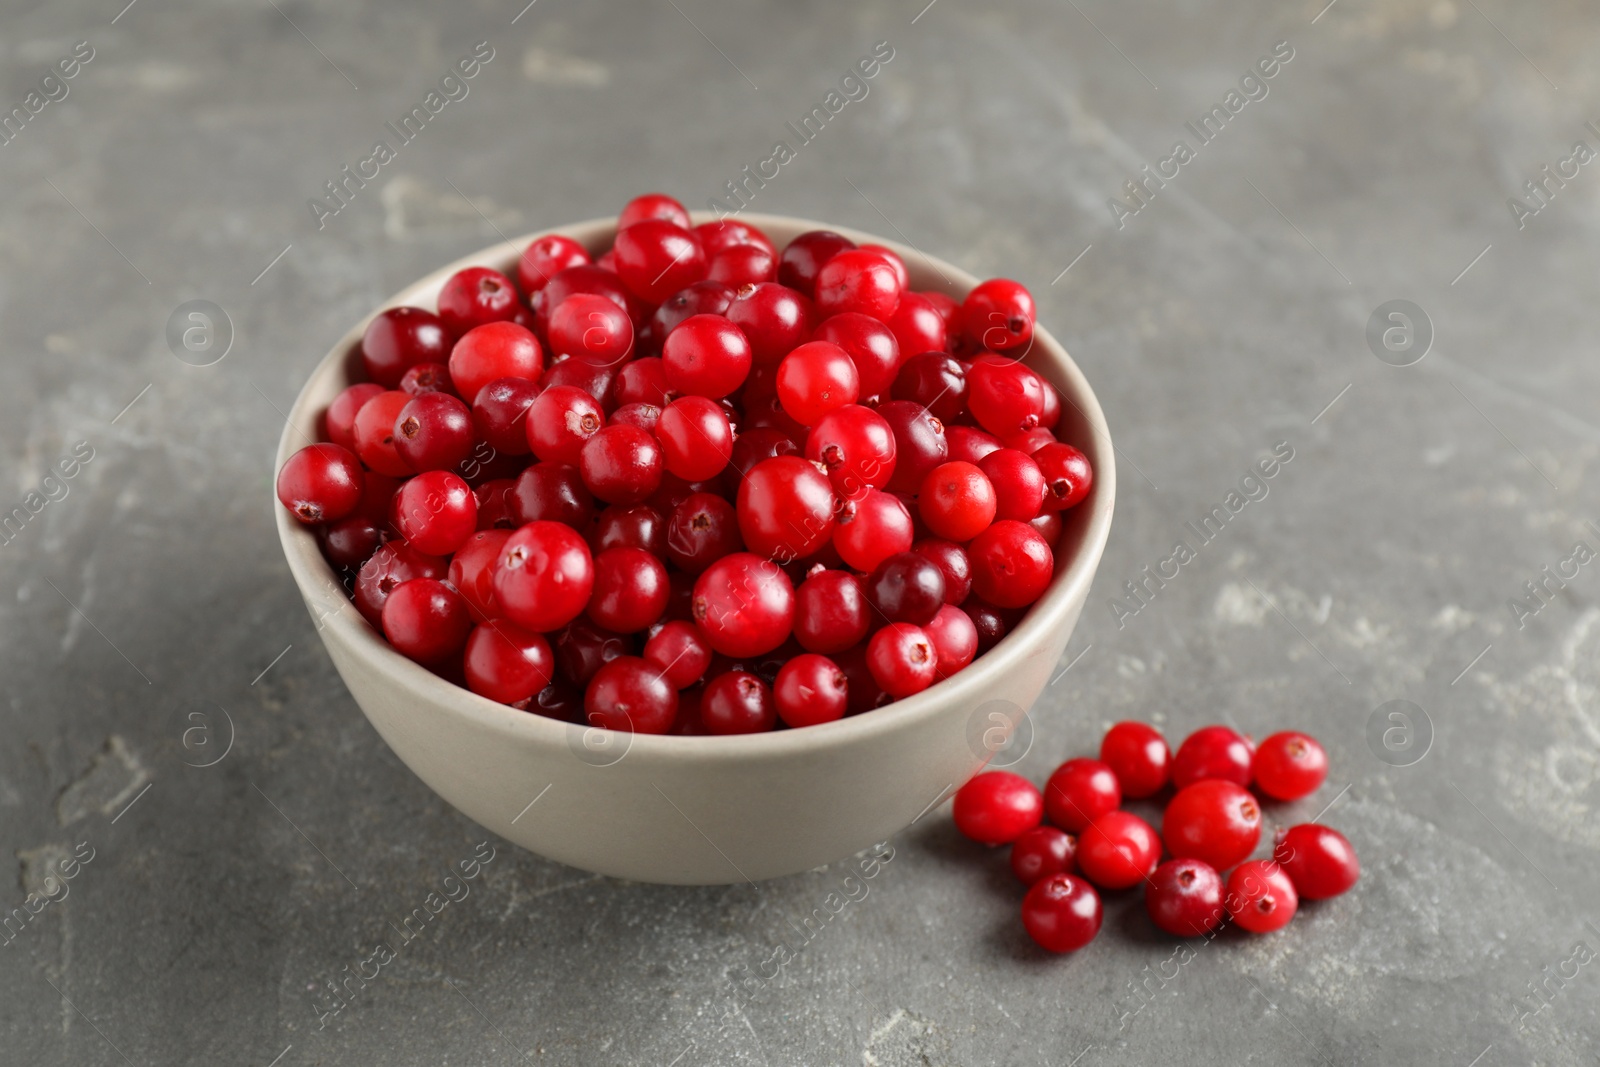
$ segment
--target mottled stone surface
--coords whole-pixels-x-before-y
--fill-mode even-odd
[[[1521,228],[1506,200],[1595,133],[1600,12],[1578,0],[1362,0],[1164,4],[907,2],[535,4],[344,3],[10,3],[0,15],[0,105],[20,108],[51,66],[88,40],[94,56],[0,151],[1,511],[54,496],[0,550],[0,882],[6,907],[41,907],[0,951],[0,1061],[22,1064],[582,1063],[587,1064],[1592,1064],[1600,1041],[1600,963],[1571,964],[1577,942],[1600,950],[1600,569],[1590,566],[1521,617],[1507,603],[1584,541],[1599,549],[1600,370],[1594,335],[1600,168],[1582,165]],[[660,187],[696,206],[762,159],[878,40],[895,49],[883,71],[756,196],[755,207],[880,231],[974,270],[1021,278],[1100,392],[1122,457],[1117,523],[1064,675],[1035,707],[1027,774],[1092,749],[1111,720],[1149,716],[1177,735],[1211,721],[1316,731],[1334,758],[1328,787],[1270,820],[1324,817],[1354,840],[1367,866],[1361,886],[1265,940],[1225,936],[1175,956],[1128,897],[1109,900],[1105,933],[1076,958],[1043,959],[1022,933],[1002,855],[978,855],[938,811],[901,836],[869,895],[829,923],[730,1017],[729,977],[760,966],[843,879],[843,864],[757,887],[669,889],[595,878],[508,847],[324,1029],[313,1005],[484,839],[394,759],[346,694],[291,583],[271,526],[271,454],[298,383],[347,324],[401,284],[505,234],[612,212],[633,192]],[[485,39],[494,59],[320,231],[307,203]],[[1281,441],[1295,458],[1135,616],[1108,606]],[[228,357],[204,368],[174,359],[163,334],[173,309],[198,298],[224,307],[235,331]],[[1399,298],[1423,307],[1437,337],[1420,364],[1385,366],[1364,339],[1373,309]],[[1391,699],[1421,706],[1434,736],[1420,763],[1368,744],[1368,718]],[[1281,40],[1294,54],[1208,145],[1187,130]],[[1195,154],[1120,230],[1107,201],[1183,137]],[[65,459],[73,478],[42,482]]]

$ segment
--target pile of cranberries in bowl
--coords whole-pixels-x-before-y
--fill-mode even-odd
[[[822,724],[912,695],[963,668],[1007,633],[1051,583],[1064,513],[1089,495],[1094,475],[1086,455],[1054,434],[1062,413],[1058,393],[1022,361],[1034,339],[1033,297],[1014,280],[985,280],[959,301],[937,291],[912,291],[907,266],[894,251],[821,230],[803,233],[780,250],[760,229],[732,218],[695,225],[677,200],[651,193],[625,205],[610,249],[590,250],[559,234],[536,238],[521,255],[515,278],[486,267],[467,267],[445,281],[434,308],[391,307],[373,317],[358,348],[366,380],[347,386],[325,410],[323,438],[290,456],[277,476],[279,502],[313,531],[360,613],[401,654],[484,697],[537,714],[641,734],[738,734]]]

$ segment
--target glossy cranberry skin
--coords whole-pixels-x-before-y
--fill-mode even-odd
[[[885,323],[894,334],[901,352],[906,355],[931,352],[944,353],[948,340],[944,320],[931,302],[924,295],[904,291],[895,310]]]
[[[1006,617],[1000,610],[976,597],[971,597],[960,606],[973,622],[978,633],[979,643],[979,655],[987,651],[1000,641],[1009,631],[1010,627]]]
[[[691,231],[701,243],[708,256],[714,256],[732,248],[749,245],[769,250],[776,258],[777,252],[776,247],[768,236],[757,228],[732,217],[692,226]]]
[[[534,294],[532,302],[537,332],[547,335],[551,316],[564,301],[576,293],[593,293],[607,297],[632,315],[636,304],[619,277],[611,270],[596,264],[581,264],[558,271],[541,290]]]
[[[1044,790],[1046,812],[1052,823],[1068,831],[1080,832],[1104,815],[1117,809],[1121,802],[1120,785],[1110,767],[1098,760],[1075,758],[1062,763],[1051,775]]]
[[[1111,768],[1119,783],[1123,796],[1131,799],[1146,798],[1159,792],[1169,781],[1172,757],[1164,736],[1153,727],[1140,722],[1124,721],[1113,725],[1103,738],[1100,750],[1100,760]]]
[[[357,576],[353,601],[359,612],[375,627],[381,629],[383,607],[393,590],[405,582],[418,578],[444,579],[447,573],[447,562],[441,558],[424,554],[400,539],[382,544],[362,566]]]
[[[588,264],[593,262],[587,251],[575,241],[565,236],[552,234],[534,239],[523,252],[518,263],[518,279],[523,290],[530,295],[539,291],[559,272],[569,267]]]
[[[425,362],[412,365],[400,379],[399,389],[414,397],[425,393],[440,392],[456,396],[455,384],[451,378],[446,364],[435,362]]]
[[[693,623],[681,620],[673,620],[662,624],[645,643],[643,657],[658,668],[676,689],[684,689],[701,679],[712,661],[713,651],[704,636]]]
[[[477,530],[477,501],[472,491],[458,475],[447,471],[428,471],[405,482],[394,500],[394,519],[396,527],[404,538],[422,553],[440,556],[452,554]]]
[[[895,496],[875,489],[869,489],[862,495],[839,508],[832,538],[833,545],[843,563],[855,570],[869,574],[891,557],[908,551],[912,546],[914,531],[911,515],[903,503]]]
[[[467,606],[458,592],[444,582],[431,578],[415,578],[397,585],[388,596],[382,608],[383,631],[390,644],[406,657],[423,664],[439,663],[461,650],[473,625]]]
[[[967,370],[969,410],[982,428],[1004,439],[1011,434],[1037,427],[1044,407],[1045,387],[1041,379],[1021,363],[993,355],[983,355],[974,360]]]
[[[708,279],[694,284],[672,295],[655,310],[640,337],[641,348],[648,353],[659,354],[665,339],[677,326],[690,317],[699,314],[728,315],[735,300],[736,288],[725,283]]]
[[[692,575],[698,575],[713,563],[743,548],[736,511],[733,505],[721,497],[711,493],[694,493],[677,506],[668,522],[667,535],[667,553],[672,562],[682,570]]]
[[[778,565],[750,552],[738,552],[725,556],[710,565],[695,582],[692,605],[693,616],[715,651],[734,658],[758,656],[777,648],[791,633],[795,607],[794,587]]]
[[[618,376],[615,369],[598,365],[575,359],[567,359],[551,365],[540,379],[541,386],[547,390],[554,387],[572,387],[587,393],[608,410],[615,406],[615,382]]]
[[[559,678],[534,696],[525,709],[529,712],[561,721],[582,724],[586,722],[583,711],[583,693],[579,688]]]
[[[479,392],[471,408],[472,431],[498,453],[513,456],[527,455],[531,449],[525,424],[529,410],[541,392],[536,382],[518,378],[501,378],[487,383]]]
[[[570,357],[601,366],[612,366],[626,359],[634,348],[634,327],[626,311],[601,294],[579,293],[569,297],[554,309],[550,317],[548,335],[552,351],[559,357]]]
[[[1009,864],[1013,873],[1023,885],[1030,886],[1051,875],[1072,873],[1077,840],[1071,835],[1054,827],[1041,825],[1025,832],[1016,839],[1011,848]]]
[[[660,484],[663,470],[662,447],[653,435],[632,425],[614,424],[605,427],[586,442],[579,458],[579,469],[585,485],[595,497],[609,503],[629,505],[641,503],[652,495]]]
[[[1205,861],[1218,870],[1228,869],[1248,857],[1260,840],[1261,812],[1258,803],[1248,791],[1233,783],[1217,779],[1206,779],[1180,789],[1169,803],[1163,816],[1163,840],[1169,852],[1176,857],[1194,857]]]
[[[1031,344],[1036,318],[1034,301],[1028,290],[1019,283],[1006,279],[991,279],[981,283],[968,293],[961,307],[963,329],[968,340],[978,348],[996,352],[1014,352],[1019,355]]]
[[[859,580],[843,570],[822,570],[806,578],[797,590],[794,634],[800,645],[808,651],[832,656],[864,641],[870,627],[870,609]]]
[[[715,735],[727,735],[765,732],[773,728],[777,719],[777,708],[771,688],[762,679],[751,673],[743,671],[727,671],[716,676],[707,684],[701,699],[701,719],[708,733]]]
[[[468,267],[451,276],[442,287],[437,300],[438,316],[455,336],[460,336],[481,325],[511,319],[521,306],[515,286],[508,277],[498,271],[484,267]]]
[[[666,557],[666,521],[658,510],[648,505],[612,505],[601,511],[590,539],[596,553],[615,547],[626,547],[642,549],[658,557]]]
[[[1257,860],[1240,864],[1227,878],[1225,903],[1235,923],[1248,932],[1259,934],[1273,932],[1288,924],[1297,910],[1299,898],[1294,885],[1285,871],[1274,862]]]
[[[978,633],[970,617],[959,608],[946,604],[941,607],[933,619],[923,627],[934,647],[937,659],[936,675],[939,680],[946,679],[972,662],[978,652]]]
[[[659,193],[647,193],[631,199],[618,215],[617,229],[621,230],[647,220],[664,220],[686,230],[690,225],[690,215],[681,203],[668,195]]]
[[[385,532],[374,520],[359,514],[354,514],[321,528],[319,543],[324,555],[335,568],[349,571],[359,568],[385,540]]]
[[[618,232],[613,246],[617,273],[632,294],[651,305],[658,304],[685,287],[706,278],[708,267],[706,256],[699,243],[686,228],[663,219],[645,219]]]
[[[918,497],[919,513],[927,527],[937,537],[959,542],[971,540],[990,526],[996,515],[997,500],[995,489],[981,469],[974,465],[957,461],[943,463],[932,470],[924,477]]]
[[[709,257],[708,279],[734,286],[740,286],[771,282],[775,279],[777,268],[777,254],[769,248],[752,244],[742,244],[729,247]]]
[[[663,409],[672,397],[666,378],[662,361],[659,357],[646,357],[629,361],[620,368],[616,376],[615,399],[619,405],[638,403],[651,404]]]
[[[656,429],[666,470],[688,481],[704,481],[717,475],[726,467],[733,453],[734,435],[726,414],[715,401],[699,396],[686,396],[673,401],[663,409]]]
[[[1123,889],[1142,882],[1153,873],[1160,859],[1161,842],[1154,829],[1139,817],[1123,811],[1110,811],[1091,823],[1079,836],[1076,859],[1080,872],[1101,889]]]
[[[948,445],[948,456],[951,461],[957,460],[979,464],[985,456],[1003,447],[1002,442],[992,435],[974,427],[957,425],[946,427],[945,431]]]
[[[1327,753],[1315,739],[1306,734],[1294,731],[1271,734],[1258,745],[1253,757],[1252,772],[1256,787],[1273,798],[1285,801],[1297,800],[1314,792],[1326,779],[1328,768]]]
[[[922,540],[913,545],[912,551],[929,559],[939,566],[945,580],[945,604],[959,606],[966,601],[971,588],[971,572],[970,563],[965,550],[956,543],[934,538]]]
[[[907,622],[919,626],[932,620],[944,604],[945,587],[943,572],[939,566],[921,554],[904,550],[883,560],[862,584],[869,603],[887,620],[893,622]]]
[[[918,625],[901,622],[892,622],[872,635],[867,647],[867,664],[873,678],[885,692],[896,698],[903,698],[922,691],[937,680],[937,655],[928,636]]]
[[[972,570],[972,589],[976,595],[1000,608],[1024,608],[1036,601],[1049,585],[1054,569],[1053,551],[1043,537],[1028,524],[1010,520],[999,520],[977,535],[966,547]]]
[[[844,499],[857,498],[869,488],[883,488],[891,483],[897,464],[896,433],[882,415],[864,406],[852,404],[838,408],[822,417],[806,439],[806,458],[823,465],[838,495]]]
[[[669,596],[669,582],[666,569],[656,557],[643,549],[619,546],[603,550],[594,556],[594,584],[587,610],[589,617],[601,627],[620,634],[642,631],[659,619],[666,608]]]
[[[586,686],[602,666],[632,651],[633,647],[630,639],[599,627],[586,617],[579,617],[551,636],[560,676],[578,686]]]
[[[797,347],[778,364],[776,375],[776,395],[785,412],[803,426],[814,426],[827,414],[847,404],[854,404],[858,397],[859,380],[854,363],[841,347],[826,341],[813,341]]]
[[[1347,838],[1336,830],[1316,824],[1300,824],[1278,832],[1273,859],[1288,876],[1300,897],[1307,899],[1323,899],[1339,895],[1353,887],[1360,877],[1360,865],[1356,853]]]
[[[1045,492],[1045,479],[1036,462],[1024,452],[1008,448],[1001,448],[984,456],[977,465],[993,486],[996,500],[995,518],[1029,522],[1039,515]]]
[[[1249,740],[1226,726],[1212,725],[1199,729],[1186,738],[1175,754],[1172,767],[1172,780],[1175,787],[1181,789],[1205,779],[1220,779],[1245,788],[1251,783],[1253,750]]]
[[[494,597],[493,576],[501,551],[511,532],[505,529],[478,530],[466,540],[450,559],[448,567],[448,579],[466,600],[474,621],[480,624],[499,615],[499,609]]]
[[[813,296],[818,275],[823,265],[842,252],[856,247],[853,241],[831,231],[809,231],[796,237],[784,250],[780,259],[778,278],[779,282],[809,297]]]
[[[1197,858],[1177,858],[1162,863],[1151,876],[1145,890],[1145,910],[1156,927],[1179,938],[1202,936],[1217,928],[1225,915],[1223,879],[1212,866]]]
[[[554,655],[546,638],[502,620],[494,620],[475,627],[467,639],[463,664],[468,688],[480,695],[508,705],[527,701],[552,683],[554,675]]]
[[[328,442],[308,445],[293,454],[278,473],[276,487],[279,500],[302,524],[311,525],[338,520],[353,512],[362,500],[363,472],[358,457],[348,449]]]
[[[745,477],[759,462],[782,455],[803,455],[803,450],[786,432],[773,427],[758,427],[740,431],[734,441],[728,478],[732,491],[736,492],[737,481]]]
[[[355,450],[363,463],[372,470],[391,477],[404,477],[413,473],[409,465],[399,456],[394,443],[394,425],[401,411],[412,399],[408,394],[395,390],[382,393],[366,402],[357,413],[354,424]]]
[[[831,483],[815,464],[795,456],[781,456],[758,463],[741,482],[737,496],[737,514],[740,531],[745,545],[750,551],[783,561],[809,557],[829,541],[833,533],[835,500]]]
[[[685,320],[667,337],[663,347],[663,367],[668,383],[676,393],[720,399],[732,393],[742,385],[749,373],[752,361],[750,345],[738,328],[720,315],[695,315]]]
[[[929,290],[927,291],[918,291],[917,295],[924,299],[939,316],[945,325],[947,340],[947,349],[953,346],[961,330],[960,317],[960,303],[945,293]]]
[[[851,312],[866,314],[882,322],[894,311],[903,290],[897,273],[892,265],[880,255],[870,250],[856,249],[840,252],[828,260],[816,274],[815,299],[819,313],[825,318],[832,315]]]
[[[496,529],[508,531],[521,524],[515,515],[516,507],[513,498],[516,482],[513,478],[487,480],[473,488],[479,503],[479,517],[478,524],[480,531]]]
[[[921,353],[907,358],[894,378],[891,392],[894,399],[914,401],[926,407],[936,417],[948,424],[966,415],[967,380],[964,365],[940,350],[929,351],[913,350]]]
[[[515,377],[538,381],[544,368],[543,354],[537,339],[530,330],[513,322],[492,322],[472,329],[462,336],[452,349],[449,359],[450,375],[461,397],[471,403],[484,386],[498,378]]]
[[[948,448],[943,425],[925,407],[912,401],[892,400],[880,404],[875,411],[889,425],[895,441],[896,463],[888,483],[884,487],[896,492],[913,493],[919,492],[927,473],[947,460]]]
[[[470,409],[459,399],[446,393],[432,392],[415,396],[401,410],[395,422],[392,439],[396,453],[411,469],[419,472],[453,470],[471,453],[474,441],[474,428]]]
[[[741,288],[722,312],[748,338],[755,366],[775,366],[788,352],[811,339],[815,316],[812,304],[808,297],[783,284],[764,282]]]
[[[1082,452],[1070,445],[1058,442],[1045,445],[1030,454],[1045,477],[1046,491],[1042,504],[1044,511],[1055,512],[1063,511],[1079,503],[1088,495],[1093,483],[1092,467]]]
[[[352,451],[356,451],[354,428],[355,418],[361,407],[369,400],[387,391],[383,386],[370,382],[360,382],[347,387],[330,404],[324,416],[325,435],[330,442]]]
[[[954,796],[953,819],[958,830],[967,837],[982,844],[993,846],[1015,842],[1025,833],[1040,825],[1043,815],[1043,801],[1038,789],[1025,778],[1007,771],[994,771],[978,774],[959,789]]]
[[[507,540],[494,576],[495,597],[507,619],[534,632],[549,632],[564,626],[584,611],[594,585],[594,566],[588,547],[574,529],[557,522],[535,521],[520,528]]]
[[[788,660],[778,671],[773,689],[778,715],[789,727],[804,727],[838,720],[845,715],[848,703],[847,677],[831,659],[817,654],[805,653]]]
[[[828,318],[817,327],[814,336],[816,340],[830,342],[841,348],[850,358],[859,375],[859,396],[866,398],[887,395],[900,366],[902,351],[894,335],[886,325],[872,317],[857,313],[844,313]]]
[[[571,465],[551,462],[533,464],[519,476],[509,492],[509,501],[513,515],[519,525],[537,521],[559,522],[577,528],[586,528],[594,514],[594,503],[578,469]]]
[[[1047,876],[1032,885],[1024,899],[1022,907],[1022,922],[1031,938],[1042,948],[1055,953],[1071,952],[1083,948],[1097,935],[1102,925],[1103,911],[1099,896],[1089,883],[1070,874],[1060,873]]]
[[[397,307],[383,310],[376,315],[365,330],[361,344],[361,356],[367,376],[375,383],[387,389],[396,389],[406,370],[420,362],[446,362],[456,335],[443,319],[429,311],[413,307]]]
[[[591,725],[613,730],[650,734],[666,734],[671,727],[678,711],[678,692],[669,684],[658,669],[641,658],[632,656],[620,656],[601,667],[587,685],[584,700],[585,714]]]
[[[526,419],[526,437],[534,455],[545,461],[576,464],[585,444],[605,426],[604,411],[594,397],[580,389],[560,385],[549,387],[539,394],[529,409]]]

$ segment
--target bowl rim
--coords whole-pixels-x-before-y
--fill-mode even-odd
[[[897,733],[938,717],[953,701],[981,705],[993,677],[1012,670],[1085,602],[1111,526],[1116,480],[1113,445],[1099,400],[1075,361],[1042,325],[1036,325],[1034,341],[1063,400],[1075,406],[1091,430],[1091,441],[1074,443],[1089,455],[1096,477],[1088,497],[1077,506],[1090,513],[1074,555],[1017,627],[961,671],[919,693],[877,709],[810,727],[742,735],[706,736],[631,734],[626,752],[630,761],[691,760],[711,763],[790,758],[829,751],[881,735]],[[336,590],[341,605],[315,621],[338,635],[345,650],[376,672],[390,675],[421,699],[445,707],[478,728],[553,750],[570,748],[575,734],[597,729],[501,705],[441,677],[397,652],[353,608],[337,575],[323,557],[312,529],[293,520],[272,494],[271,502],[282,548],[299,591],[311,610],[318,590]],[[350,384],[351,355],[372,318],[386,308],[415,303],[419,292],[438,288],[449,276],[469,266],[488,265],[509,272],[531,240],[560,233],[589,246],[614,236],[615,217],[602,217],[539,230],[470,253],[407,284],[365,315],[335,343],[310,372],[287,417],[274,459],[274,474],[306,438],[315,440],[324,401],[313,402],[314,387],[331,374]],[[966,271],[908,245],[862,231],[798,217],[743,212],[733,218],[762,229],[833,230],[860,244],[877,244],[897,252],[914,273],[932,273],[948,280],[947,289],[965,293],[980,280]],[[712,212],[691,212],[693,224],[718,220]]]

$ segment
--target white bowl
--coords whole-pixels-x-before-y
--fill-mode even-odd
[[[743,736],[655,736],[612,733],[515,710],[447,682],[395,652],[350,604],[312,534],[273,501],[278,530],[290,568],[332,659],[361,709],[394,752],[434,791],[483,827],[538,854],[601,874],[656,883],[719,884],[785,876],[845,857],[905,828],[977,771],[1046,686],[1084,604],[1110,529],[1116,484],[1112,447],[1101,409],[1088,383],[1062,347],[1040,326],[1025,361],[1058,389],[1064,401],[1058,436],[1084,450],[1096,472],[1092,492],[1065,516],[1054,581],[1022,622],[995,647],[950,679],[881,709],[818,726]],[[313,372],[291,411],[277,454],[278,466],[319,431],[320,415],[361,366],[355,354],[368,319],[361,320],[338,342]],[[833,229],[860,243],[881,243],[904,257],[915,290],[942,290],[959,299],[978,281],[966,272],[874,235],[783,216],[743,215],[781,247],[806,230]],[[406,287],[385,304],[433,308],[442,283],[461,268],[484,264],[510,274],[533,234],[465,257]],[[596,252],[608,247],[615,229],[609,218],[554,228]]]

